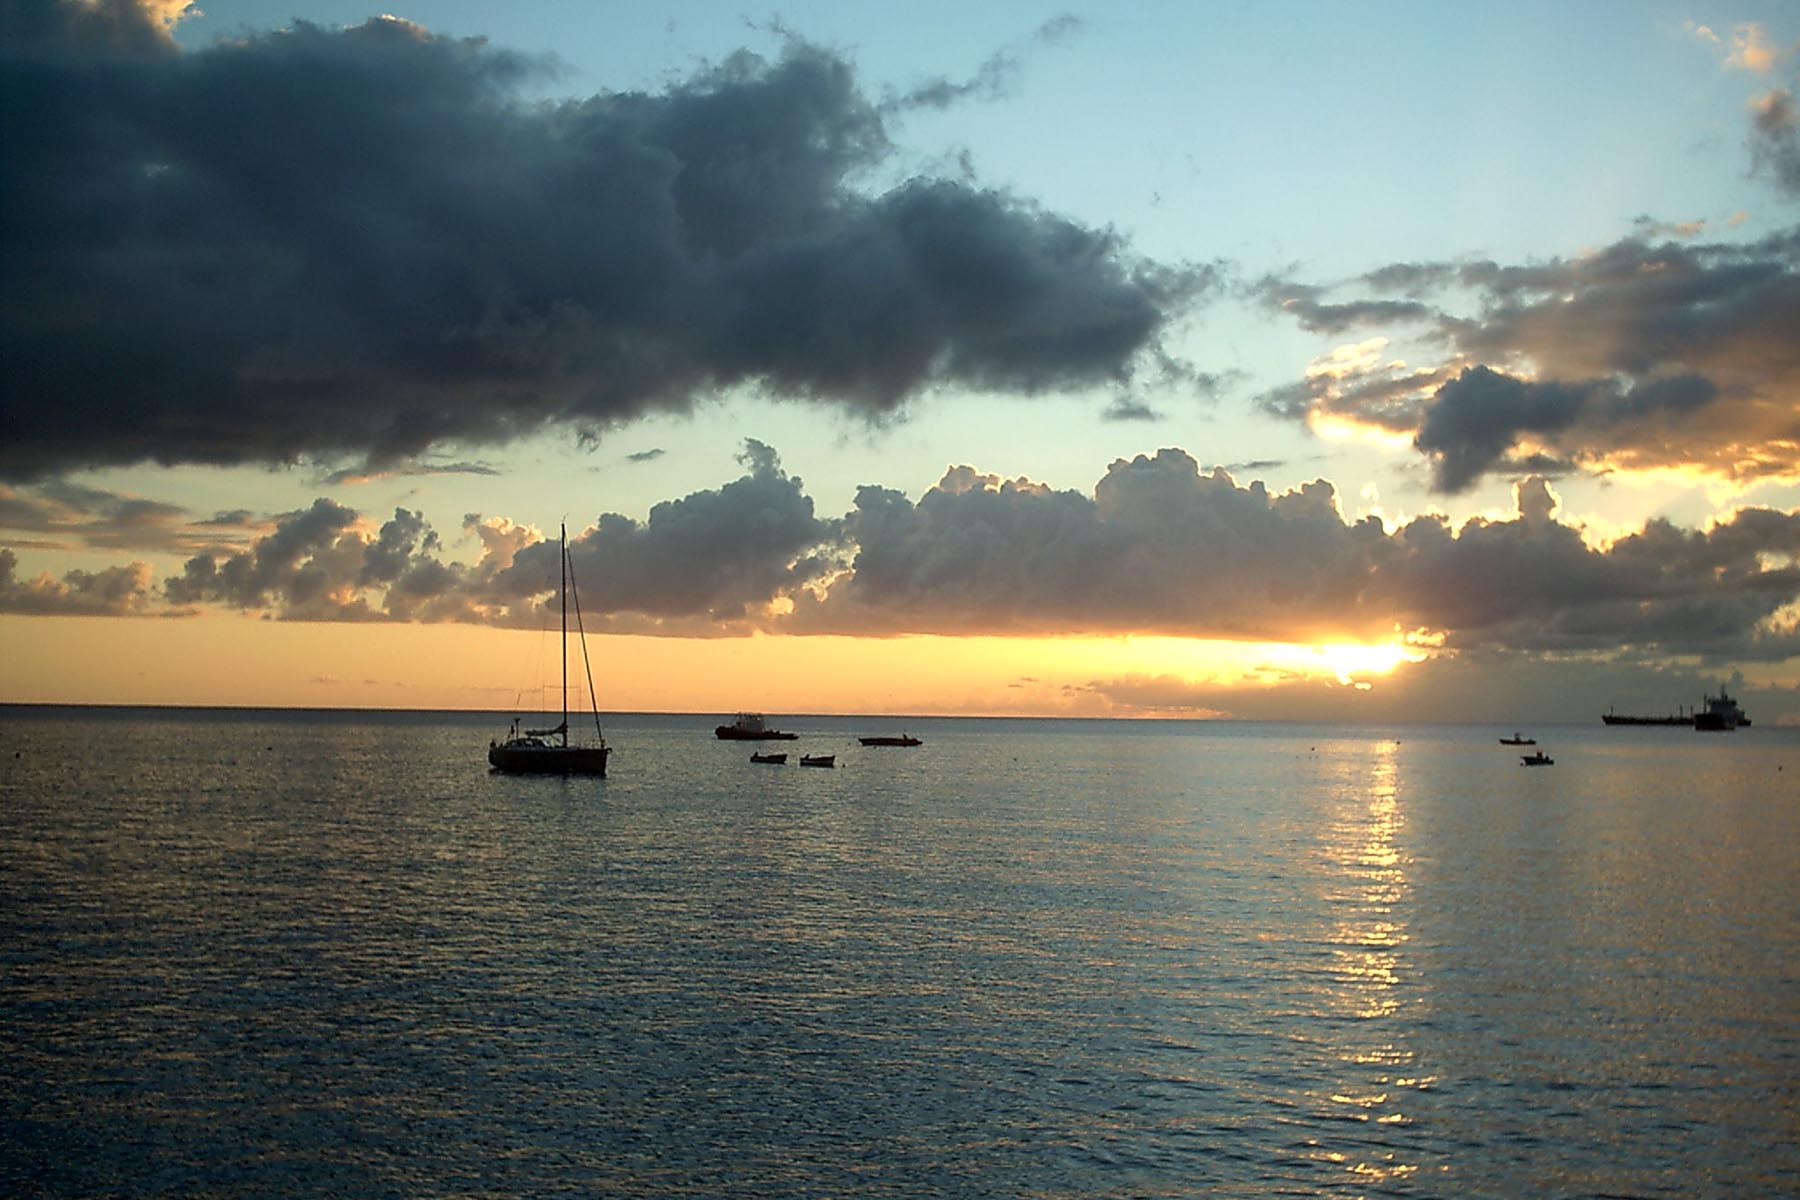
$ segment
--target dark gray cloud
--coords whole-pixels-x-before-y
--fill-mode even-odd
[[[1324,288],[1270,278],[1262,281],[1253,290],[1265,303],[1293,317],[1303,328],[1316,333],[1338,335],[1355,328],[1409,321],[1427,321],[1437,314],[1431,305],[1412,299],[1372,299],[1329,301]]]
[[[1594,431],[1594,438],[1603,438],[1623,426],[1640,432],[1675,425],[1716,400],[1717,386],[1702,376],[1686,376],[1658,379],[1627,390],[1611,378],[1575,384],[1526,381],[1476,365],[1440,387],[1420,420],[1414,445],[1433,459],[1433,485],[1442,492],[1464,491],[1505,458],[1526,434],[1553,445],[1567,440],[1567,432],[1578,426]]]
[[[440,38],[393,18],[337,32],[306,24],[178,54],[155,19],[114,0],[83,16],[49,0],[8,0],[0,76],[7,168],[0,176],[0,291],[33,299],[0,312],[0,477],[21,480],[97,464],[353,460],[378,469],[439,447],[499,443],[553,423],[592,435],[655,410],[681,410],[732,385],[754,385],[877,418],[938,383],[1029,393],[1124,380],[1157,351],[1170,319],[1207,283],[1205,273],[1138,261],[1111,232],[1087,228],[1006,193],[925,177],[873,195],[860,186],[892,154],[886,120],[843,57],[793,38],[773,61],[743,51],[657,93],[606,93],[558,104],[527,104],[522,91],[551,67],[479,42]]]
[[[1327,416],[1414,436],[1417,447],[1431,459],[1436,487],[1456,492],[1495,470],[1521,474],[1550,462],[1590,471],[1685,468],[1737,481],[1800,475],[1800,338],[1800,240],[1799,228],[1748,243],[1651,242],[1631,237],[1585,257],[1523,265],[1478,261],[1456,264],[1403,264],[1366,275],[1357,286],[1378,278],[1415,296],[1434,287],[1446,289],[1428,332],[1428,345],[1443,354],[1441,365],[1407,369],[1376,360],[1310,373],[1306,381],[1271,390],[1257,400],[1271,414],[1310,421]],[[1384,321],[1381,310],[1358,304],[1325,308]],[[1473,298],[1474,315],[1452,308],[1454,297]],[[1297,315],[1319,328],[1310,307]],[[1401,302],[1409,319],[1416,299]]]

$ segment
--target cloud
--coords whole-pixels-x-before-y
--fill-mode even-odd
[[[915,505],[890,489],[864,487],[843,531],[856,550],[850,573],[833,583],[823,600],[800,599],[792,624],[821,631],[1044,634],[1141,632],[1233,637],[1309,637],[1321,630],[1387,631],[1392,619],[1362,609],[1358,596],[1384,541],[1378,521],[1344,523],[1331,485],[1321,481],[1275,496],[1258,483],[1240,489],[1222,469],[1203,476],[1189,454],[1170,449],[1113,463],[1091,497],[955,467]]]
[[[1409,296],[1438,295],[1424,347],[1443,355],[1435,364],[1414,368],[1389,356],[1385,337],[1347,346],[1314,364],[1305,381],[1270,390],[1257,401],[1266,412],[1297,419],[1409,437],[1432,462],[1434,483],[1444,491],[1465,489],[1485,474],[1554,461],[1592,472],[1682,469],[1737,482],[1800,477],[1800,413],[1792,403],[1800,376],[1800,229],[1748,243],[1651,242],[1633,237],[1585,256],[1518,266],[1483,260],[1454,264],[1396,264],[1357,280],[1359,289],[1377,280]],[[1363,305],[1354,310],[1377,325],[1386,319],[1382,309]]]
[[[255,523],[248,513],[222,514],[198,520],[183,506],[60,480],[50,480],[36,486],[14,488],[0,484],[0,530],[37,536],[7,539],[16,546],[28,542],[43,548],[73,548],[128,549],[187,553],[240,543]]]
[[[453,462],[435,463],[412,462],[392,464],[379,470],[345,469],[331,473],[325,479],[326,483],[334,485],[359,485],[388,479],[409,477],[457,476],[466,475],[496,477],[502,473],[488,464],[476,462]]]
[[[73,569],[57,580],[45,572],[30,580],[16,577],[17,556],[11,549],[0,547],[0,613],[40,616],[124,616],[149,614],[152,606],[152,574],[149,565],[141,562],[108,568],[96,573]]]
[[[1732,32],[1731,48],[1726,61],[1728,66],[1758,74],[1767,73],[1773,69],[1781,54],[1779,49],[1770,38],[1766,29],[1758,23],[1750,22],[1737,25]]]
[[[1753,100],[1752,145],[1755,169],[1768,175],[1786,192],[1800,197],[1800,121],[1791,89],[1778,87]]]
[[[1432,401],[1424,409],[1414,444],[1434,460],[1434,487],[1443,492],[1464,491],[1528,438],[1553,446],[1583,440],[1569,436],[1577,427],[1593,431],[1591,438],[1606,439],[1628,424],[1644,430],[1679,424],[1716,401],[1718,389],[1708,378],[1690,375],[1659,379],[1627,390],[1611,378],[1574,384],[1526,381],[1479,366],[1468,368],[1438,388]]]
[[[0,289],[33,300],[0,312],[0,477],[23,481],[96,464],[352,461],[378,471],[443,446],[496,445],[552,425],[593,437],[653,411],[684,411],[734,386],[760,387],[874,420],[943,385],[1031,394],[1128,381],[1143,362],[1158,362],[1168,324],[1209,284],[1208,272],[1141,261],[1113,232],[1086,227],[1013,194],[925,176],[877,193],[863,185],[893,153],[887,120],[843,57],[792,37],[775,60],[741,51],[657,92],[613,92],[547,105],[523,98],[553,65],[386,17],[338,32],[303,23],[181,54],[158,14],[113,0],[76,19],[75,6],[17,0],[0,58],[8,168],[0,180]]]
[[[1378,517],[1346,518],[1332,484],[1320,479],[1283,493],[1245,484],[1175,448],[1113,462],[1089,494],[955,466],[915,502],[895,489],[866,484],[845,516],[825,519],[769,446],[748,440],[739,479],[655,505],[643,522],[610,512],[571,532],[569,547],[585,630],[686,636],[799,635],[1165,636],[1298,643],[1385,641],[1403,633],[1439,652],[1686,656],[1701,662],[1785,661],[1800,651],[1800,514],[1751,506],[1694,531],[1658,519],[1603,546],[1558,517],[1559,499],[1544,477],[1518,483],[1514,517],[1461,524],[1430,514],[1389,529]],[[560,567],[556,541],[505,518],[468,514],[463,531],[480,546],[475,562],[459,561],[421,515],[399,507],[381,524],[324,497],[276,519],[273,530],[242,551],[193,555],[155,598],[128,568],[109,582],[116,607],[152,612],[210,604],[294,620],[451,622],[538,628],[555,621]],[[101,576],[70,576],[61,584],[10,585],[13,611],[41,611],[102,588]]]
[[[561,575],[557,542],[509,520],[469,514],[463,525],[481,544],[480,560],[470,565],[445,558],[445,544],[421,514],[400,507],[377,529],[354,510],[322,497],[308,508],[277,517],[274,531],[238,554],[197,554],[163,584],[166,598],[174,605],[213,604],[307,621],[443,621],[532,627],[555,611]],[[654,506],[645,522],[609,513],[570,539],[569,552],[588,629],[701,634],[744,633],[759,625],[776,602],[838,570],[836,524],[818,519],[799,479],[785,474],[773,449],[750,439],[743,460],[750,472],[736,481]]]
[[[933,78],[885,101],[884,109],[897,112],[921,108],[943,110],[972,99],[996,99],[1011,93],[1022,71],[1024,56],[1030,49],[1057,44],[1081,31],[1084,23],[1076,16],[1065,14],[1044,22],[1024,45],[1008,47],[996,52],[984,61],[974,76],[965,81],[953,81],[944,77]]]
[[[1140,400],[1129,397],[1118,397],[1101,415],[1101,419],[1110,422],[1156,422],[1164,419],[1161,412]]]
[[[1332,302],[1325,300],[1326,289],[1267,277],[1252,289],[1265,303],[1291,316],[1304,328],[1311,332],[1338,336],[1352,329],[1378,324],[1429,319],[1436,314],[1430,306],[1411,299],[1365,299]]]
[[[145,57],[172,56],[177,49],[171,32],[177,23],[196,8],[190,0],[10,0],[0,11],[0,45],[31,53],[79,51]]]
[[[836,524],[817,518],[799,479],[785,474],[773,449],[751,439],[742,460],[750,473],[715,490],[705,490],[655,505],[642,523],[618,514],[604,514],[568,547],[585,611],[612,623],[644,628],[642,618],[661,623],[665,632],[746,632],[761,622],[775,602],[819,582],[838,567]],[[499,592],[520,598],[538,595],[556,584],[558,560],[555,545],[544,542],[522,548],[493,582]]]

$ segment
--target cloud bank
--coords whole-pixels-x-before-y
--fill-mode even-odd
[[[1347,518],[1323,479],[1277,494],[1171,448],[1114,462],[1089,494],[955,466],[916,500],[886,486],[863,486],[850,513],[824,518],[770,447],[748,441],[741,478],[656,505],[644,521],[604,512],[569,535],[588,630],[702,637],[779,634],[1072,636],[1141,634],[1305,643],[1389,638],[1400,632],[1455,653],[1683,655],[1711,662],[1780,661],[1800,652],[1800,514],[1746,507],[1700,531],[1656,519],[1603,547],[1558,518],[1558,498],[1541,476],[1518,484],[1514,517],[1461,523],[1426,515],[1389,530],[1377,517]],[[130,610],[180,612],[204,605],[306,621],[427,621],[541,628],[555,611],[559,562],[554,539],[503,517],[466,516],[456,552],[420,514],[401,508],[380,522],[326,498],[282,516],[236,551],[197,553],[159,587],[128,588]],[[0,607],[20,612],[47,611],[50,581],[21,590],[10,557]],[[97,582],[70,577],[58,595],[93,591]]]
[[[592,436],[653,411],[684,410],[732,386],[752,386],[878,420],[937,387],[1031,393],[1128,381],[1141,362],[1159,362],[1170,321],[1207,285],[1206,272],[1137,260],[1114,234],[1049,213],[1024,197],[927,176],[875,193],[865,185],[893,157],[888,110],[865,94],[844,57],[792,37],[774,60],[742,51],[658,92],[611,92],[553,104],[524,98],[555,66],[387,17],[339,31],[303,23],[184,54],[167,34],[182,6],[7,0],[0,50],[0,135],[9,163],[0,178],[0,290],[33,301],[0,309],[0,477],[20,481],[98,465],[347,460],[372,470],[444,445],[498,444],[553,424]]]

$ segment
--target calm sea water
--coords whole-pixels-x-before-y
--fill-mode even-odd
[[[900,722],[784,717],[805,736],[785,749],[838,753],[839,770],[751,766],[748,746],[715,742],[709,717],[616,717],[609,780],[522,779],[489,774],[483,752],[502,720],[446,714],[217,713],[0,709],[0,1192],[38,1196],[1274,1196],[1771,1196],[1800,1194],[1800,735],[1793,731],[1538,729],[1557,765],[1526,770],[1490,729],[955,720],[906,722],[920,749],[861,749],[852,734],[899,731]]]

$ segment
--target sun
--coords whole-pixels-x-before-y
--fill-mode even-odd
[[[1403,662],[1420,663],[1427,655],[1400,641],[1377,643],[1320,643],[1302,648],[1313,661],[1335,676],[1341,684],[1362,686],[1357,677],[1388,674]]]

